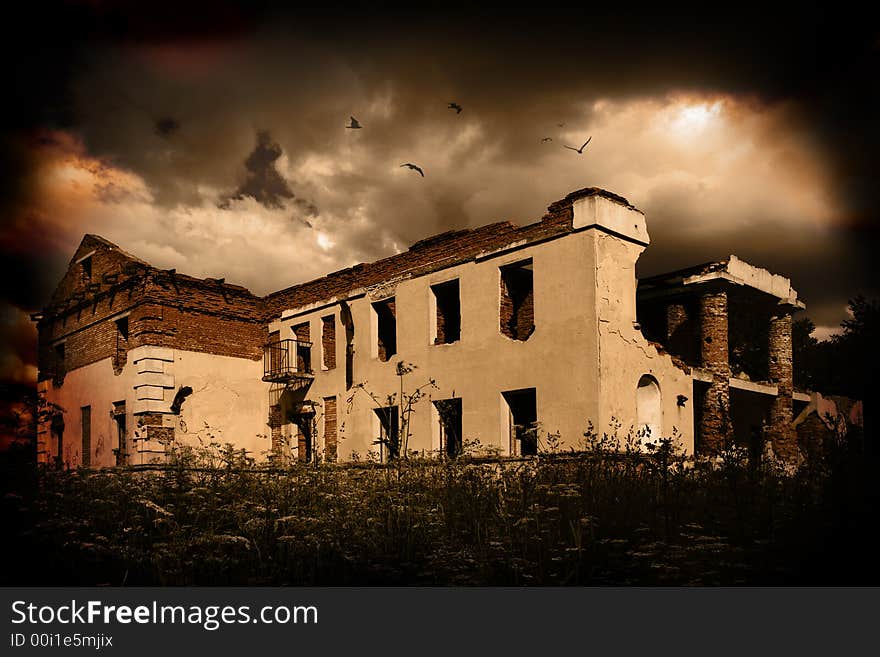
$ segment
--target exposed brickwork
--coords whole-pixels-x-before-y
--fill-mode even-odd
[[[819,416],[817,412],[812,412],[804,421],[797,425],[795,431],[800,448],[807,454],[820,454],[827,442],[836,438],[835,433]]]
[[[274,404],[269,407],[268,424],[270,428],[271,440],[271,457],[275,459],[283,458],[283,444],[282,421],[282,413],[280,405]]]
[[[373,304],[373,308],[377,314],[378,334],[377,338],[378,356],[379,360],[386,361],[397,352],[396,323],[396,305],[394,297]]]
[[[527,340],[535,330],[534,316],[534,286],[532,270],[525,267],[531,265],[531,260],[526,263],[519,263],[501,268],[501,285],[499,323],[501,333],[509,338],[517,340]]]
[[[667,339],[671,340],[678,330],[688,319],[688,314],[684,303],[670,303],[667,307]]]
[[[310,325],[306,322],[294,326],[292,330],[295,338],[298,342],[296,346],[297,371],[302,372],[312,372],[312,367],[310,337]]]
[[[38,324],[39,344],[39,367],[41,380],[52,378],[63,369],[68,371],[111,357],[116,373],[122,372],[128,350],[143,345],[161,346],[228,356],[257,359],[262,355],[261,346],[266,340],[266,326],[262,319],[263,303],[243,287],[158,270],[128,254],[100,237],[86,235]],[[90,252],[91,283],[87,282],[82,265],[75,261]],[[128,312],[128,340],[121,335],[118,318]],[[64,340],[64,362],[60,363],[55,345]]]
[[[296,431],[297,451],[297,460],[301,462],[307,462],[311,461],[313,456],[312,452],[314,432],[314,415],[310,413],[308,414],[299,414],[293,418],[293,425]]]
[[[92,440],[91,442],[92,427],[91,406],[85,406],[80,409],[81,417],[81,464],[85,467],[90,467],[92,458]]]
[[[770,317],[768,349],[769,360],[768,369],[770,378],[777,386],[778,394],[771,406],[768,431],[774,452],[777,456],[790,460],[796,458],[797,454],[796,432],[792,428],[793,415],[792,406],[792,359],[791,314],[784,312]]]
[[[136,270],[148,268],[148,264],[126,253],[111,243],[95,235],[85,235],[70,262],[67,271],[58,285],[50,301],[50,307],[63,307],[73,303],[86,301],[100,292],[108,290],[134,275]],[[91,276],[85,277],[81,262],[76,262],[90,254]]]
[[[297,340],[308,342],[310,341],[310,326],[308,322],[298,324],[293,326],[292,330]]]
[[[106,295],[87,305],[80,304],[69,311],[60,311],[58,315],[47,315],[38,324],[40,380],[52,378],[62,364],[58,362],[55,346],[59,340],[64,340],[64,369],[68,371],[107,358],[117,358],[117,346],[118,328],[114,318],[134,307],[138,296],[130,285],[113,295]]]
[[[157,441],[164,444],[169,444],[173,442],[175,438],[175,432],[173,427],[152,426],[147,428],[147,439]]]
[[[329,462],[337,462],[338,429],[337,422],[337,401],[335,397],[327,397],[323,399],[324,405],[324,459]]]
[[[336,366],[336,321],[335,316],[331,315],[332,316],[322,317],[322,350],[323,366],[327,369],[334,369]]]
[[[134,434],[134,440],[137,442],[146,440],[159,442],[166,445],[173,443],[175,439],[175,431],[173,427],[163,426],[163,420],[164,414],[156,412],[148,412],[137,415],[136,428]]]
[[[443,284],[432,286],[432,291],[435,297],[436,313],[436,331],[435,344],[443,344],[455,342],[460,339],[461,326],[459,281],[455,280]]]
[[[41,379],[51,378],[58,368],[53,343],[66,339],[64,367],[67,371],[111,357],[120,372],[128,350],[145,344],[255,359],[261,358],[261,346],[268,341],[266,322],[282,309],[325,300],[364,287],[407,275],[417,276],[472,259],[476,254],[519,242],[536,242],[563,234],[572,229],[572,203],[575,199],[598,194],[627,205],[625,199],[596,188],[586,188],[552,204],[541,221],[519,228],[506,221],[471,230],[452,231],[420,241],[404,253],[367,265],[363,264],[258,299],[245,288],[210,279],[200,279],[171,271],[159,270],[98,236],[85,235],[39,324],[39,366]],[[130,311],[128,344],[121,344],[113,317]],[[90,271],[88,277],[80,260],[89,255]]]
[[[41,379],[45,379],[62,370],[59,355],[63,352],[63,368],[68,371],[110,357],[118,374],[125,364],[127,351],[138,346],[150,345],[258,360],[269,337],[267,325],[281,310],[319,303],[392,280],[423,275],[472,260],[478,254],[520,244],[534,244],[572,231],[573,200],[597,194],[630,207],[624,198],[593,188],[577,191],[551,205],[541,221],[519,228],[505,221],[473,230],[452,231],[417,242],[406,252],[369,264],[361,264],[259,299],[243,287],[156,269],[99,237],[86,235],[39,324]],[[698,396],[699,448],[712,454],[733,434],[729,414],[732,353],[733,301],[718,287],[694,304],[679,303],[680,290],[667,306],[664,298],[656,301],[657,336],[671,352],[710,371],[713,381]],[[795,446],[791,424],[791,353],[790,316],[774,318],[770,334],[770,374],[781,391],[773,406],[771,425],[776,452],[787,456]],[[512,266],[501,269],[500,331],[512,339],[525,340],[534,332],[534,283],[531,268]],[[379,359],[388,360],[396,351],[396,310],[393,298],[373,305],[380,314],[378,345]],[[336,367],[336,317],[322,317],[321,342],[324,367]],[[325,448],[327,460],[336,459],[336,398],[325,398]],[[283,441],[281,408],[271,405],[269,415],[273,455],[282,455]],[[161,415],[148,414],[144,438],[173,440],[174,430],[161,425]],[[351,387],[353,378],[353,327],[342,312],[341,320],[346,333],[346,386]],[[438,300],[437,342],[450,342],[450,323]],[[300,459],[312,451],[301,422],[296,424]],[[296,349],[299,367],[311,370],[311,351]],[[297,339],[310,342],[308,323],[294,328]],[[693,269],[702,274],[721,268],[725,263],[712,263]],[[127,312],[128,337],[124,337],[117,320]],[[60,339],[65,341],[63,350],[54,348]],[[87,267],[77,261],[89,255]]]
[[[574,200],[590,196],[602,196],[631,208],[626,199],[597,188],[587,188],[570,193],[565,199],[554,202],[540,221],[519,228],[508,222],[501,222],[474,229],[451,231],[422,240],[403,253],[368,264],[363,263],[332,273],[325,277],[287,288],[269,295],[265,298],[267,318],[277,317],[282,310],[320,302],[345,295],[354,290],[405,276],[419,276],[469,261],[482,252],[496,250],[514,243],[534,243],[571,232],[573,216],[572,204]]]
[[[795,430],[799,448],[805,454],[819,454],[824,449],[834,444],[849,432],[854,429],[863,427],[862,404],[846,397],[836,396],[829,396],[824,398],[818,407],[811,401],[810,408],[805,417],[801,415],[795,419],[796,425]]]
[[[699,418],[699,449],[708,454],[717,453],[732,436],[732,425],[729,414],[730,403],[729,379],[727,294],[721,290],[704,294],[700,299],[699,312],[701,365],[712,374],[713,379],[700,400],[702,407],[697,414]]]
[[[666,308],[666,347],[671,353],[680,357],[686,362],[693,363],[698,361],[697,338],[695,327],[696,322],[694,318],[695,313],[691,305],[683,301],[669,303]]]
[[[126,316],[115,320],[114,323],[116,327],[116,347],[113,359],[113,365],[114,373],[120,374],[127,362],[127,354],[129,347],[129,338],[130,334],[129,327],[129,318]]]
[[[443,344],[447,343],[446,328],[446,315],[438,304],[436,312],[436,335],[434,341],[435,344]]]

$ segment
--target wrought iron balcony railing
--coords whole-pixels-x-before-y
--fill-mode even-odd
[[[311,342],[292,339],[285,339],[264,345],[263,355],[264,373],[262,378],[263,382],[285,383],[300,379],[312,379],[314,375],[311,363]]]

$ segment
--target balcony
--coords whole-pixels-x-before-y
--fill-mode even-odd
[[[264,345],[263,354],[264,373],[262,378],[263,382],[278,383],[285,383],[309,381],[314,377],[311,362],[311,342],[292,339],[285,339]]]

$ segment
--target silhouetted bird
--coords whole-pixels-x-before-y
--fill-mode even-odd
[[[558,123],[557,126],[561,128],[565,126],[565,123]]]
[[[401,164],[400,167],[406,167],[413,170],[417,171],[422,177],[424,177],[424,173],[422,169],[416,165],[411,163],[404,163],[406,164]]]
[[[448,103],[448,109],[454,109],[458,115],[459,114],[460,114],[463,108],[458,104],[454,102],[452,102]]]
[[[575,148],[570,146],[564,145],[564,147],[575,151],[579,154],[582,154],[584,149],[591,140],[592,136],[579,148]]]
[[[360,129],[363,127],[354,116],[350,116],[350,121],[351,121],[350,125],[345,126],[346,128],[353,129]]]
[[[544,143],[553,141],[552,138],[546,137],[541,140],[541,143]]]

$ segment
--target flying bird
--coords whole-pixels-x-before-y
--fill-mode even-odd
[[[351,121],[350,125],[345,126],[346,128],[353,129],[359,129],[363,127],[354,116],[350,116],[350,121]]]
[[[418,166],[414,164],[410,163],[404,163],[406,164],[401,164],[400,167],[406,167],[413,170],[417,171],[422,177],[424,177],[424,173],[422,169]]]
[[[563,128],[565,125],[564,121],[563,123],[559,123],[558,122],[557,127]]]
[[[458,115],[459,114],[460,114],[463,108],[458,104],[454,102],[452,102],[448,103],[448,109],[454,109]]]
[[[591,140],[591,136],[580,148],[576,148],[566,145],[564,145],[564,147],[575,151],[579,154],[582,154],[584,149]]]
[[[541,143],[544,143],[553,141],[552,138],[548,137],[544,137],[546,138],[542,138]]]

